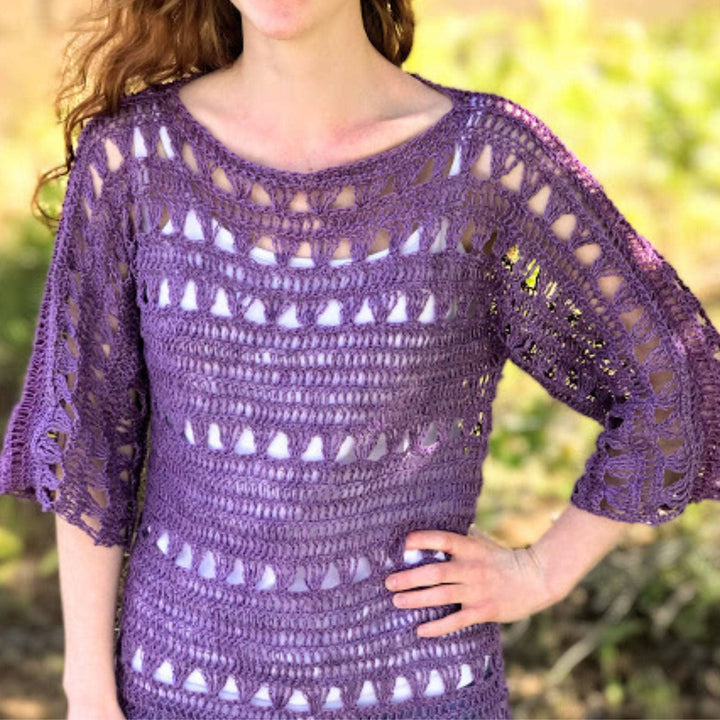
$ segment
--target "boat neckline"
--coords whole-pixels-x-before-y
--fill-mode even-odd
[[[258,177],[310,182],[323,179],[346,179],[349,175],[364,174],[384,168],[397,168],[399,160],[406,156],[414,156],[414,151],[427,144],[435,151],[438,144],[431,142],[443,133],[448,126],[452,125],[462,110],[463,90],[432,81],[416,72],[408,72],[415,78],[444,94],[450,99],[452,106],[447,112],[427,128],[397,144],[368,156],[307,172],[278,168],[255,161],[238,154],[218,138],[192,114],[179,96],[179,89],[193,79],[202,76],[197,74],[180,78],[166,84],[169,98],[177,119],[193,134],[194,138],[203,141],[223,162],[225,170],[233,168]]]

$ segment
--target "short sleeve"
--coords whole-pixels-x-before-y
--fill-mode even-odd
[[[604,426],[574,488],[570,502],[583,510],[618,521],[658,524],[678,516],[690,502],[720,498],[720,336],[696,297],[660,253],[628,223],[590,172],[542,121],[515,103],[506,100],[487,116],[487,128],[495,131],[480,142],[473,172],[483,187],[479,196],[487,199],[478,221],[485,229],[484,251],[489,255],[489,281],[493,294],[490,311],[503,353],[557,399]]]
[[[136,510],[137,487],[145,449],[148,414],[148,386],[133,275],[131,246],[133,221],[123,159],[111,137],[112,127],[103,118],[92,118],[82,129],[70,174],[36,325],[34,340],[19,400],[11,409],[0,456],[0,492],[37,502],[44,511],[51,511],[84,530],[97,545],[129,547]]]

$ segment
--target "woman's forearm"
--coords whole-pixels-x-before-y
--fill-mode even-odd
[[[628,528],[628,524],[599,516],[581,509],[572,504],[568,505],[548,530],[533,544],[528,548],[530,554],[542,567],[550,597],[557,601],[565,597],[575,586],[607,553],[619,540],[624,531]]]
[[[110,547],[94,545],[89,535],[60,516],[56,516],[56,531],[59,561],[59,573],[65,641],[65,660],[63,678],[63,688],[68,699],[104,697],[114,698],[116,692],[113,666],[115,613],[123,549],[120,545]]]

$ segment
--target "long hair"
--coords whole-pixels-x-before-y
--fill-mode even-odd
[[[52,230],[56,230],[59,218],[45,212],[39,201],[40,190],[47,183],[68,174],[75,158],[73,135],[91,116],[116,113],[123,95],[140,91],[145,87],[192,74],[209,72],[232,63],[243,50],[242,15],[229,0],[100,0],[99,5],[79,17],[64,51],[65,71],[54,101],[55,115],[63,126],[65,162],[40,174],[31,202],[32,213]],[[360,0],[364,28],[374,47],[395,65],[401,66],[412,49],[415,20],[410,0]],[[89,86],[89,94],[63,115],[63,103],[70,97],[83,93]],[[69,62],[75,52],[77,60]]]

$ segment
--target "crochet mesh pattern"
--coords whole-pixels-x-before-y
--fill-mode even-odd
[[[591,174],[538,117],[505,97],[443,86],[412,73],[452,99],[452,109],[423,133],[367,158],[306,173],[269,168],[235,154],[189,113],[177,93],[187,77],[125,97],[117,113],[93,118],[83,129],[69,180],[22,395],[12,410],[0,459],[0,492],[31,500],[82,528],[98,544],[131,550],[116,655],[119,700],[127,718],[510,718],[499,625],[483,622],[437,638],[419,638],[414,628],[461,608],[455,605],[398,610],[382,581],[393,571],[449,558],[442,552],[402,549],[410,531],[433,528],[466,534],[481,490],[496,388],[508,359],[526,371],[554,397],[603,426],[570,499],[578,507],[613,520],[658,524],[676,517],[691,502],[720,498],[720,336],[696,298],[655,248],[632,228]],[[137,492],[146,460],[146,502],[138,513]]]

